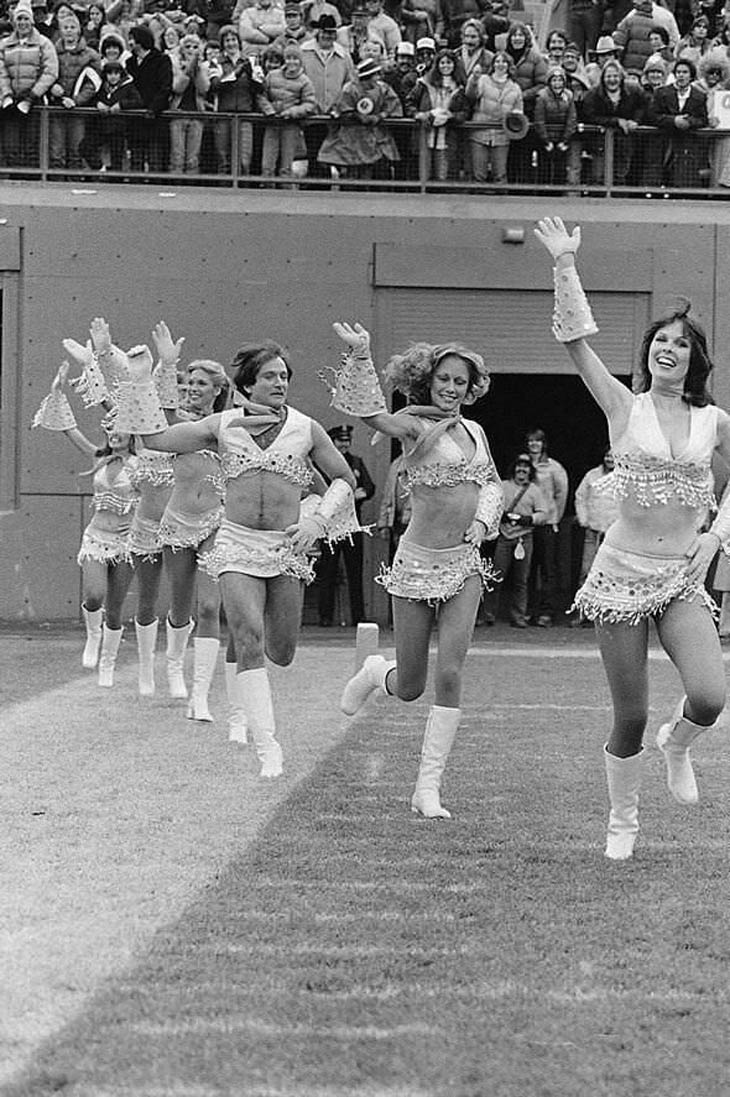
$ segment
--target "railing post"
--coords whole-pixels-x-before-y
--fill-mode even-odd
[[[604,183],[606,190],[606,196],[610,198],[614,179],[614,159],[615,145],[614,140],[615,136],[613,128],[607,127],[604,132]]]
[[[421,193],[425,193],[429,175],[429,150],[427,144],[427,125],[423,122],[418,122],[418,180]]]
[[[39,164],[41,175],[41,181],[48,182],[49,156],[49,108],[45,106],[40,106],[39,146]]]
[[[240,164],[240,127],[237,115],[231,115],[230,126],[232,186],[234,188],[238,187]]]

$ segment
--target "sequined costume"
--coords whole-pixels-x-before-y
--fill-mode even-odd
[[[208,449],[191,453],[174,455],[172,459],[174,486],[159,527],[158,537],[161,545],[170,547],[173,551],[188,548],[199,548],[220,527],[224,511],[225,483],[218,454]],[[192,499],[197,504],[194,510],[190,508]]]
[[[129,562],[130,556],[128,540],[130,527],[138,499],[133,483],[136,464],[136,457],[108,459],[94,474],[93,482],[94,492],[92,507],[94,514],[84,532],[77,560],[80,565],[89,560],[110,564]],[[123,466],[112,479],[111,473],[119,460]],[[101,514],[114,517],[101,523],[99,518]],[[113,528],[105,528],[108,524]]]
[[[303,489],[309,488],[313,481],[313,473],[306,460],[313,447],[312,419],[288,406],[286,420],[281,430],[267,448],[262,449],[245,428],[230,426],[231,420],[240,418],[240,411],[236,409],[222,413],[219,435],[219,447],[222,474],[227,481],[251,473],[269,472]],[[212,578],[217,579],[225,572],[236,572],[266,578],[283,574],[310,583],[315,575],[309,556],[294,551],[284,531],[251,529],[224,518],[216,536],[212,550],[201,556],[201,564]]]
[[[684,507],[694,512],[695,529],[700,527],[707,513],[715,504],[712,488],[711,459],[717,442],[718,410],[716,406],[691,407],[690,433],[687,445],[681,456],[673,457],[668,443],[661,430],[651,395],[643,393],[635,396],[625,434],[612,446],[616,468],[596,485],[596,491],[611,493],[619,505],[619,516],[625,506],[649,508],[671,505]],[[690,599],[699,595],[714,614],[717,608],[702,584],[690,580],[687,574],[688,560],[685,556],[660,556],[628,550],[615,543],[610,530],[597,553],[586,580],[576,594],[573,607],[589,620],[610,623],[624,622],[632,624],[664,611],[673,598]]]
[[[129,535],[129,548],[132,555],[150,559],[161,551],[160,528],[162,513],[172,491],[174,480],[171,454],[165,452],[143,449],[137,451],[138,461],[133,474],[133,484],[140,496],[140,504],[134,516]],[[148,507],[152,512],[152,517],[147,513]]]
[[[496,532],[502,509],[502,491],[484,433],[479,425],[469,420],[460,420],[476,446],[471,460],[467,458],[448,430],[441,429],[431,447],[424,453],[423,447],[417,448],[416,456],[405,455],[403,479],[406,490],[423,487],[436,490],[473,482],[480,491],[476,499],[475,516],[484,522],[490,536]],[[462,589],[467,578],[477,574],[486,590],[497,577],[490,565],[480,554],[476,546],[464,542],[441,550],[413,543],[407,529],[400,541],[391,567],[383,566],[376,580],[393,596],[436,604],[450,599]]]

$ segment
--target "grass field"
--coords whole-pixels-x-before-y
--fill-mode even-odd
[[[701,740],[695,755],[702,800],[695,810],[676,805],[667,794],[661,758],[649,735],[640,835],[632,863],[610,863],[602,856],[607,809],[601,755],[608,719],[607,691],[589,633],[533,634],[515,647],[514,634],[498,627],[477,643],[468,664],[463,720],[441,797],[454,814],[452,821],[423,821],[408,812],[428,698],[406,707],[381,698],[348,723],[332,707],[353,658],[347,646],[304,644],[292,671],[275,675],[288,775],[263,788],[245,751],[230,753],[223,729],[194,730],[163,697],[143,705],[136,699],[129,655],[112,703],[100,712],[98,692],[88,678],[78,679],[72,701],[58,669],[77,657],[78,638],[31,643],[16,667],[26,677],[34,663],[49,668],[49,691],[27,702],[17,688],[3,725],[3,859],[11,871],[2,897],[3,967],[12,974],[0,995],[10,999],[11,1038],[5,1045],[16,1068],[6,1074],[2,1097],[214,1097],[686,1097],[723,1097],[730,1093],[728,875],[728,742],[718,734]],[[652,661],[653,728],[677,698],[677,678],[666,660]],[[18,779],[29,767],[35,775],[27,797],[18,792]],[[39,929],[35,947],[22,936],[29,921]],[[81,972],[76,995],[68,993],[69,970]],[[30,963],[27,983],[17,961],[18,950]],[[31,1008],[45,994],[46,1011]]]

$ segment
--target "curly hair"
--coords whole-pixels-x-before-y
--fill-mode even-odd
[[[430,387],[433,375],[440,361],[449,354],[460,357],[468,367],[469,383],[464,403],[470,404],[485,395],[489,388],[490,378],[483,359],[480,355],[457,343],[436,345],[420,342],[411,345],[404,353],[392,356],[384,368],[383,375],[387,383],[407,397],[407,403],[427,405],[431,403]]]
[[[207,359],[196,359],[187,365],[185,372],[188,376],[197,369],[206,374],[212,383],[218,390],[213,403],[213,413],[219,412],[227,408],[229,400],[231,383],[222,365],[216,361]]]
[[[246,388],[252,388],[255,383],[259,370],[274,358],[280,358],[286,366],[288,379],[291,379],[292,371],[287,355],[283,347],[269,339],[258,344],[246,344],[237,351],[229,369],[233,374],[233,383],[238,392],[245,393]]]
[[[639,360],[638,377],[635,391],[640,393],[649,391],[652,379],[648,364],[650,347],[657,333],[663,328],[675,322],[682,322],[683,333],[691,342],[689,367],[684,383],[683,400],[690,405],[701,407],[706,406],[715,402],[707,388],[707,382],[714,365],[707,346],[707,337],[701,325],[689,315],[691,304],[688,300],[682,300],[671,313],[653,322],[645,332],[642,342]]]

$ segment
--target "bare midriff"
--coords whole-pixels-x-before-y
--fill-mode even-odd
[[[665,504],[656,504],[650,507],[643,506],[631,499],[621,500],[618,518],[606,533],[606,543],[617,549],[652,555],[672,557],[683,555],[695,539],[701,515],[697,508],[687,506],[678,501],[670,501]]]
[[[225,509],[225,516],[228,521],[251,529],[272,530],[284,530],[298,520],[302,487],[286,479],[279,474],[265,471],[250,471],[227,481]]]
[[[452,486],[429,487],[422,485],[413,485],[411,489],[412,515],[411,520],[402,539],[433,549],[452,548],[463,543],[465,533],[475,516],[479,489],[476,483],[470,481]]]

